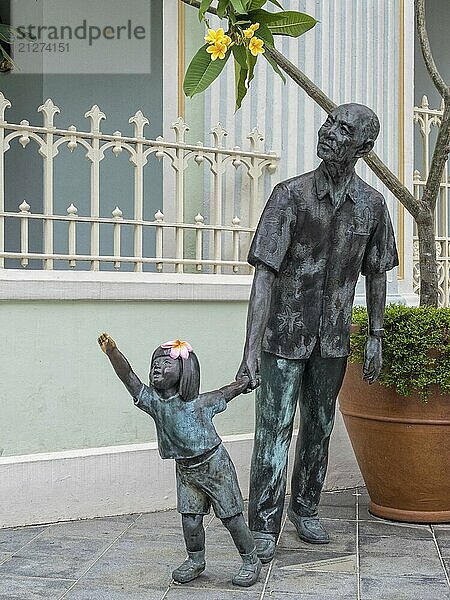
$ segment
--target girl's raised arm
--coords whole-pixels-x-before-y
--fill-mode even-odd
[[[121,353],[112,337],[107,333],[103,333],[98,337],[98,342],[102,350],[108,357],[116,373],[132,396],[137,397],[143,384],[133,371],[126,357]]]

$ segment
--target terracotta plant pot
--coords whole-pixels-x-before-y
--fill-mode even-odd
[[[342,389],[339,396],[340,408],[357,460],[371,499],[369,510],[376,516],[399,521],[422,523],[435,523],[450,522],[450,397],[432,393],[426,404],[417,397],[402,397],[392,390],[376,383],[370,386],[362,380],[362,365],[349,364]]]

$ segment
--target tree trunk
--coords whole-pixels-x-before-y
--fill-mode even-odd
[[[420,306],[438,306],[438,279],[436,255],[436,247],[434,221],[434,211],[428,206],[422,206],[419,214],[416,219],[419,245],[420,292]]]

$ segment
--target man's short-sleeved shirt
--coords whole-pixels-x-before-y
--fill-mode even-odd
[[[270,314],[263,341],[263,350],[285,358],[304,359],[309,357],[318,339],[322,357],[343,357],[348,355],[352,308],[356,285],[359,275],[382,273],[398,265],[398,258],[391,220],[383,196],[354,174],[348,185],[344,199],[337,208],[332,203],[326,166],[322,163],[316,170],[280,183],[274,189],[263,212],[250,248],[248,261],[251,265],[264,264],[277,273],[272,290]]]
[[[135,405],[149,414],[154,419],[157,431],[158,447],[161,458],[185,459],[199,456],[219,445],[221,440],[212,422],[213,417],[226,409],[226,401],[222,392],[214,391],[201,394],[195,399],[185,402],[178,394],[168,399],[161,398],[154,388],[143,384],[138,395],[134,399]]]

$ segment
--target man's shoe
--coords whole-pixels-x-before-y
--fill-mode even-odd
[[[256,547],[250,554],[241,554],[243,561],[243,563],[238,573],[233,577],[232,582],[235,585],[243,587],[251,587],[258,579],[262,566],[261,560],[260,560],[257,555]]]
[[[172,576],[175,582],[180,583],[187,583],[195,579],[204,571],[206,566],[205,559],[205,551],[199,551],[197,552],[188,552],[188,558],[177,568],[172,572]]]
[[[276,545],[276,540],[277,536],[274,534],[262,532],[257,532],[253,531],[252,533],[255,540],[256,549],[257,555],[260,560],[262,564],[266,564],[270,562],[273,558],[275,553]]]
[[[299,516],[289,507],[287,513],[290,520],[296,528],[299,537],[305,542],[315,544],[326,544],[330,542],[330,539],[328,534],[320,522],[318,516],[307,517],[309,516]]]

